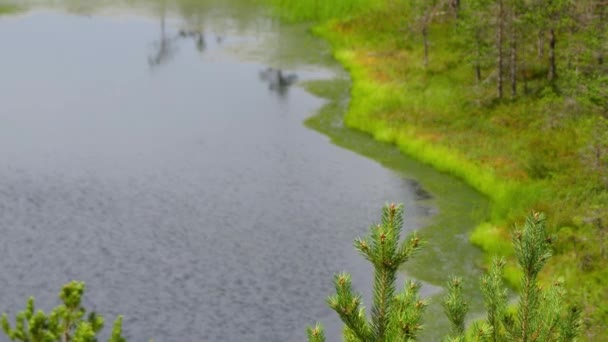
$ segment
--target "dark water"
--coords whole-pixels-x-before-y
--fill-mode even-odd
[[[269,67],[285,69],[283,75],[296,74],[300,82],[334,77],[337,69],[327,66],[328,48],[300,28],[280,26],[255,7],[209,1],[192,8],[191,2],[158,1],[132,7],[71,1],[67,4],[0,18],[0,312],[16,313],[33,293],[42,309],[54,307],[59,286],[73,279],[87,282],[86,305],[110,318],[123,313],[126,336],[135,341],[305,341],[305,326],[321,319],[327,326],[331,340],[338,340],[340,323],[324,302],[332,290],[332,274],[344,270],[351,271],[356,285],[369,299],[371,270],[353,250],[351,241],[378,220],[381,205],[390,201],[405,203],[407,215],[405,229],[409,231],[444,220],[461,219],[460,232],[470,228],[469,207],[478,198],[464,194],[454,210],[431,194],[471,191],[452,179],[410,161],[384,146],[372,153],[359,149],[376,144],[362,134],[350,139],[350,149],[380,158],[380,163],[329,143],[327,138],[301,124],[325,103],[296,85],[279,85]],[[407,272],[428,283],[426,292],[434,292],[450,272],[429,259]],[[473,272],[472,260],[457,262],[461,268]],[[457,245],[474,254],[465,239]],[[448,253],[441,260],[454,258]]]

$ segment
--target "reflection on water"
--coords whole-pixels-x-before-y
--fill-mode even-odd
[[[181,29],[176,33],[168,35],[166,31],[166,15],[164,12],[160,18],[160,35],[158,40],[153,43],[154,51],[148,58],[148,62],[151,67],[157,67],[168,62],[172,59],[178,48],[177,46],[180,41],[193,41],[196,48],[200,53],[204,52],[206,48],[205,36],[202,30],[186,29]],[[222,38],[219,34],[216,38],[216,42],[220,45],[222,41]]]
[[[174,54],[176,48],[175,44],[175,40],[180,37],[180,35],[173,37],[168,37],[166,33],[165,24],[165,15],[163,14],[160,20],[160,37],[158,41],[154,44],[156,48],[155,52],[148,58],[148,62],[152,67],[160,65],[169,61]]]
[[[195,41],[195,45],[198,51],[202,53],[203,52],[204,52],[206,46],[204,33],[200,31],[189,30],[185,30],[183,29],[179,31],[179,37],[183,38],[184,39],[191,39]],[[219,37],[215,40],[219,43],[221,43],[221,37],[217,36]]]
[[[284,74],[283,70],[279,69],[267,68],[259,72],[259,76],[262,81],[268,84],[268,89],[275,92],[282,97],[286,95],[288,88],[296,83],[298,79],[297,75],[293,73],[288,74]]]

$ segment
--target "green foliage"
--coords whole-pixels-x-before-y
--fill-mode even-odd
[[[505,264],[504,258],[495,258],[489,271],[489,272],[482,277],[480,287],[483,295],[487,313],[487,325],[491,328],[490,336],[486,337],[492,341],[498,341],[500,336],[504,333],[501,326],[501,323],[506,316],[507,304],[507,292],[504,284],[502,280],[502,276]]]
[[[350,105],[344,121],[347,126],[366,132],[378,140],[395,144],[405,153],[444,172],[458,176],[492,200],[492,213],[488,224],[481,225],[472,239],[488,254],[487,263],[495,253],[508,259],[503,273],[512,287],[523,272],[515,268],[514,252],[503,243],[496,243],[493,237],[509,236],[511,228],[533,208],[547,212],[554,233],[565,226],[573,228],[572,237],[556,249],[557,256],[548,263],[545,271],[563,277],[570,294],[567,301],[581,303],[588,340],[595,340],[608,334],[608,298],[601,278],[608,266],[608,256],[605,246],[608,216],[608,150],[603,142],[606,130],[601,129],[601,117],[608,117],[607,105],[608,45],[608,7],[599,0],[562,1],[520,0],[502,0],[505,8],[504,74],[510,73],[509,39],[515,38],[515,78],[519,90],[514,98],[496,99],[497,64],[496,57],[497,0],[461,0],[458,20],[446,15],[429,27],[431,58],[427,69],[422,67],[423,45],[407,30],[419,13],[409,13],[410,0],[381,1],[359,14],[346,17],[339,15],[322,22],[313,31],[330,41],[336,58],[347,68],[353,80]],[[480,55],[476,56],[475,27],[484,27]],[[560,76],[548,81],[551,53],[555,58],[555,72]],[[512,5],[516,5],[515,31],[509,31]],[[473,67],[478,60],[481,76],[478,83]],[[556,48],[551,51],[552,25]]]
[[[450,333],[444,340],[453,342],[460,341],[508,342],[513,341],[529,342],[534,341],[575,341],[581,330],[580,312],[576,307],[566,311],[565,297],[566,293],[561,281],[557,281],[544,292],[538,284],[538,275],[551,255],[551,239],[546,232],[544,214],[535,213],[528,215],[523,228],[515,232],[513,242],[518,265],[522,270],[520,299],[514,312],[507,309],[507,290],[503,282],[504,259],[495,259],[489,272],[482,277],[480,286],[487,312],[487,319],[473,323],[468,332],[465,327],[468,304],[462,293],[463,286],[461,278],[453,277],[448,283],[448,292],[443,302],[444,310],[451,324]],[[415,341],[422,328],[422,314],[428,302],[419,298],[420,283],[407,282],[402,291],[395,295],[396,271],[422,245],[415,235],[401,243],[399,238],[403,217],[402,206],[388,205],[383,208],[381,224],[371,227],[367,238],[355,240],[355,246],[364,257],[373,264],[375,273],[373,306],[370,322],[361,303],[361,296],[353,291],[350,276],[345,273],[337,274],[334,279],[336,294],[328,298],[328,304],[340,317],[344,324],[344,341],[355,342]],[[309,342],[325,342],[325,336],[322,328],[318,323],[314,328],[309,327],[307,331]]]
[[[317,324],[314,328],[312,327],[308,327],[307,331],[308,341],[313,342],[320,342],[325,341],[325,335],[323,329],[323,327],[319,324]]]
[[[114,323],[111,335],[109,341],[110,342],[126,342],[126,340],[122,335],[122,322],[123,318],[122,316],[118,316]]]
[[[493,40],[492,28],[492,24],[489,16],[485,15],[493,1],[490,0],[471,0],[463,3],[460,13],[460,19],[457,23],[459,31],[463,33],[465,50],[467,49],[466,59],[475,69],[477,83],[481,82],[482,76],[481,71],[487,68],[491,63],[491,48]]]
[[[346,341],[405,341],[414,340],[421,328],[421,318],[427,303],[419,298],[420,283],[407,282],[403,289],[396,294],[396,277],[398,269],[422,246],[420,241],[414,234],[401,243],[400,236],[403,223],[403,206],[388,205],[383,208],[381,224],[370,227],[370,234],[365,238],[360,238],[355,241],[354,245],[363,257],[373,264],[374,268],[373,304],[371,312],[371,321],[368,321],[365,310],[361,305],[361,296],[353,291],[350,276],[345,273],[337,274],[334,279],[336,294],[328,298],[327,303],[340,317],[345,324],[344,335]],[[309,341],[325,341],[322,330],[318,324],[316,328],[308,328]]]
[[[581,327],[580,312],[576,307],[566,311],[565,297],[566,293],[562,281],[556,281],[547,289],[543,291],[537,281],[538,275],[551,256],[551,238],[546,235],[544,214],[534,213],[527,217],[523,228],[516,231],[513,238],[514,247],[519,266],[522,270],[521,289],[518,303],[514,313],[507,310],[507,301],[506,289],[502,281],[502,275],[505,264],[504,259],[496,259],[493,263],[489,273],[482,278],[481,287],[487,311],[486,323],[491,329],[486,341],[574,341],[580,333]]]
[[[0,3],[0,15],[9,14],[13,14],[17,12],[19,12],[20,8],[12,4],[4,4]]]
[[[454,276],[448,283],[448,294],[443,302],[446,315],[450,321],[451,326],[450,330],[450,334],[448,338],[451,341],[463,341],[465,337],[465,319],[468,309],[468,305],[463,297],[462,290],[462,280]]]
[[[96,336],[102,329],[104,325],[104,318],[94,312],[87,313],[81,304],[86,285],[82,282],[72,281],[62,287],[59,296],[62,304],[53,309],[48,315],[41,310],[35,310],[34,297],[29,297],[25,309],[17,314],[14,329],[10,323],[6,313],[2,315],[1,322],[2,329],[11,341],[34,342],[53,342],[57,341],[66,342],[97,342]],[[115,321],[109,342],[123,342],[127,341],[122,336],[122,318],[120,315]]]
[[[508,234],[498,227],[489,223],[483,223],[474,229],[470,236],[470,241],[474,244],[481,247],[485,250],[490,251],[495,255],[506,257],[513,255],[513,250],[512,245],[508,239]]]
[[[342,18],[361,13],[361,12],[377,5],[379,2],[372,0],[334,0],[330,1],[322,0],[300,0],[296,1],[286,0],[263,0],[270,2],[273,6],[279,10],[279,15],[288,20],[293,21],[302,21],[325,20],[339,17]]]

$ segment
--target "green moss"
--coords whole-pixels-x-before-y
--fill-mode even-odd
[[[475,228],[471,234],[470,239],[472,243],[478,246],[487,252],[490,252],[498,256],[509,257],[513,255],[513,250],[511,241],[509,236],[505,236],[505,231],[497,226],[487,223],[483,223]]]

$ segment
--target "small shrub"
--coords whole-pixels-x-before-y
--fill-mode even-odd
[[[63,286],[59,294],[62,304],[53,309],[48,315],[41,310],[35,310],[34,297],[29,297],[25,309],[16,315],[15,327],[13,328],[9,322],[7,315],[3,314],[1,320],[2,329],[11,341],[34,342],[98,342],[96,337],[104,325],[104,318],[92,311],[87,315],[86,309],[82,307],[81,302],[85,289],[85,283],[73,281]],[[108,342],[127,342],[122,335],[122,316],[118,316],[114,323],[112,333]]]
[[[503,258],[495,259],[489,272],[482,277],[480,285],[487,311],[486,319],[474,323],[467,333],[465,326],[468,304],[462,294],[462,281],[454,276],[448,283],[448,293],[443,302],[445,312],[451,324],[451,330],[445,341],[490,341],[494,342],[511,341],[574,341],[578,335],[581,327],[580,313],[577,308],[566,309],[565,292],[561,281],[557,281],[543,291],[537,283],[538,275],[551,255],[551,237],[547,236],[545,226],[545,215],[537,213],[528,216],[523,227],[515,232],[513,238],[514,251],[521,273],[520,298],[515,308],[509,309],[507,301],[507,290],[503,281],[505,262]],[[395,283],[398,270],[422,245],[415,234],[400,243],[400,234],[403,221],[403,207],[391,204],[383,208],[381,224],[371,227],[368,237],[355,240],[355,247],[374,267],[373,304],[369,320],[361,301],[361,296],[353,291],[350,275],[343,273],[336,275],[334,280],[336,294],[328,298],[328,304],[340,317],[344,323],[344,340],[348,342],[375,342],[414,341],[422,328],[422,315],[428,302],[418,296],[420,284],[415,282],[407,282],[403,289],[397,293]],[[308,328],[308,338],[310,342],[325,342],[325,336],[321,324]]]

